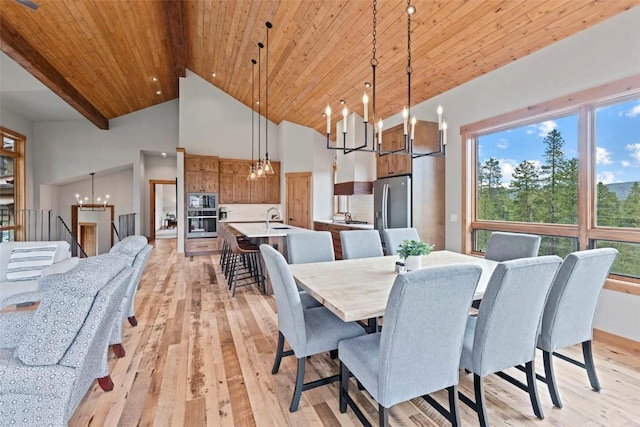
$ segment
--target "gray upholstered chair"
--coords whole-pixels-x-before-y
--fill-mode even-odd
[[[488,425],[484,392],[483,378],[494,373],[505,379],[500,371],[514,366],[525,365],[528,386],[523,386],[529,395],[535,415],[542,420],[544,417],[538,398],[535,374],[535,350],[543,309],[552,283],[562,259],[554,255],[506,261],[499,264],[493,272],[476,316],[469,316],[463,346],[460,367],[474,374],[475,402],[460,393],[461,400],[477,412],[481,426]]]
[[[141,277],[152,250],[152,246],[148,244],[147,238],[139,235],[125,237],[122,241],[115,244],[109,252],[125,256],[134,270],[119,312],[121,321],[115,323],[110,343],[117,357],[125,357],[125,351],[122,345],[122,327],[126,318],[131,326],[137,326],[137,320],[135,316],[135,297]]]
[[[287,255],[290,264],[297,264],[335,261],[335,256],[333,246],[333,242],[331,233],[326,231],[311,232],[288,233],[286,237],[287,245]],[[322,305],[305,291],[299,289],[300,296],[303,308],[321,307]]]
[[[362,385],[379,404],[379,426],[389,426],[388,408],[398,403],[422,396],[455,426],[459,425],[457,387],[459,376],[459,363],[466,323],[471,303],[482,269],[473,265],[456,265],[419,270],[397,276],[388,299],[385,316],[385,326],[381,333],[376,333],[341,341],[338,346],[341,370],[340,411],[346,412],[347,404],[353,408],[360,421],[366,425],[367,421],[348,394],[348,380],[350,371]],[[443,389],[449,392],[450,411],[448,411],[427,394]]]
[[[541,240],[540,236],[520,233],[493,232],[490,237],[487,246],[484,258],[500,262],[516,259],[533,257],[537,256]]]
[[[343,257],[345,259],[350,259],[376,257],[384,256],[382,245],[379,233],[377,230],[346,230],[340,231],[340,235]]]
[[[279,333],[277,350],[272,371],[273,375],[277,373],[283,356],[294,355],[297,359],[297,374],[295,388],[290,408],[290,412],[295,412],[298,407],[302,391],[334,382],[340,379],[338,375],[317,380],[310,383],[304,383],[305,363],[307,356],[338,349],[338,342],[345,339],[363,335],[365,330],[356,323],[344,322],[324,307],[311,308],[303,310],[299,294],[288,264],[282,255],[269,245],[263,244],[259,247],[272,283],[277,308]],[[293,350],[283,351],[285,337]]]
[[[384,229],[383,234],[385,246],[385,251],[386,255],[396,255],[399,247],[403,240],[414,240],[419,241],[421,240],[418,232],[416,228],[392,228],[390,229]]]
[[[552,286],[543,314],[541,332],[536,345],[543,351],[545,378],[554,406],[562,408],[562,403],[556,385],[552,362],[552,355],[585,368],[592,388],[596,391],[600,391],[600,385],[596,374],[591,347],[593,324],[596,308],[600,293],[618,251],[612,248],[597,249],[575,252],[568,255],[560,268]],[[579,343],[582,345],[584,364],[554,351],[568,347]]]
[[[0,413],[0,418],[2,425],[48,425],[65,426],[95,378],[103,389],[108,390],[114,388],[108,373],[101,370],[106,362],[109,338],[133,271],[124,257],[112,253],[80,260],[77,266],[68,272],[41,278],[42,291],[11,296],[5,303],[11,304],[23,301],[41,301],[36,310],[0,313]]]

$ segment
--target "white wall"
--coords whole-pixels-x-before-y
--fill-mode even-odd
[[[180,147],[185,148],[187,154],[197,154],[239,159],[251,159],[251,109],[187,69],[186,77],[180,79],[180,105],[179,132]],[[278,128],[269,120],[268,127],[269,156],[273,160],[281,160],[278,148]],[[261,153],[264,158],[265,151],[265,120],[263,116],[260,120],[261,126]],[[258,157],[258,117],[257,110],[254,117],[255,135],[255,159]]]
[[[127,201],[127,213],[136,212],[136,231],[147,229],[147,222],[145,204],[149,202],[142,196],[145,194],[144,169],[142,150],[153,152],[173,152],[178,144],[178,100],[164,103],[111,120],[109,130],[100,130],[87,120],[34,122],[33,155],[28,167],[34,174],[34,196],[33,207],[42,209],[41,200],[52,200],[49,195],[41,197],[39,193],[48,189],[40,185],[62,184],[87,176],[91,172],[109,171],[128,165],[134,165],[132,200]],[[70,194],[59,194],[62,199],[69,199]],[[62,204],[58,207],[62,210],[67,209]]]

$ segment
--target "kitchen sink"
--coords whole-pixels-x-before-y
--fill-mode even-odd
[[[291,227],[286,225],[269,225],[269,228],[272,229],[291,229]]]

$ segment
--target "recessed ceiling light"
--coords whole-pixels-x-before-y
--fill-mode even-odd
[[[165,152],[163,152],[161,153],[162,157],[166,158],[167,157],[167,153]]]
[[[162,93],[162,91],[161,90],[157,90],[156,93],[156,95],[161,95]]]
[[[212,77],[216,78],[214,77],[216,77],[216,73],[214,72],[212,73]]]
[[[322,115],[324,117],[326,117],[326,113],[323,112]]]
[[[370,88],[371,86],[372,85],[368,82],[365,82],[364,84],[365,88]]]
[[[154,76],[153,78],[152,76],[152,81],[157,82],[158,80],[158,78]]]
[[[407,13],[410,15],[411,15],[415,14],[416,10],[415,6],[410,4],[409,4],[406,9]]]
[[[344,99],[341,99],[340,102],[340,104],[345,105],[346,103]]]

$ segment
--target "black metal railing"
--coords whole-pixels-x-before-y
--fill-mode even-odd
[[[86,253],[76,238],[62,218],[59,216],[57,217],[58,231],[58,235],[57,240],[62,240],[67,241],[70,245],[71,251],[71,255],[75,257],[76,256],[87,257]]]

